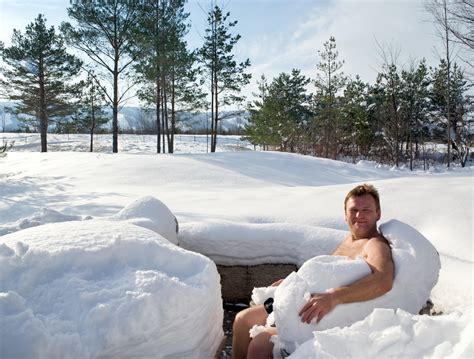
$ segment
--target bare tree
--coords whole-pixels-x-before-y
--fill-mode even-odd
[[[447,167],[450,168],[451,156],[451,125],[450,102],[451,76],[451,67],[453,55],[453,43],[452,39],[453,35],[463,44],[469,46],[473,45],[472,37],[474,37],[472,28],[474,11],[474,4],[473,0],[457,0],[453,1],[445,0],[432,0],[427,5],[427,9],[431,12],[439,29],[438,33],[443,42],[444,50],[444,57],[447,66],[446,87],[446,96],[447,136]],[[458,20],[466,17],[468,18],[471,17],[471,26],[468,30],[467,37],[463,35],[460,25],[464,25],[464,22]],[[457,13],[462,9],[463,2],[467,9],[471,11],[471,16],[468,14]],[[453,17],[453,13],[459,14]],[[470,36],[471,42],[467,41]]]
[[[440,30],[443,34],[447,31],[451,37],[451,41],[458,46],[458,50],[457,56],[464,64],[466,68],[466,74],[469,81],[473,84],[474,78],[474,0],[428,0],[425,5],[426,9],[430,12],[433,17],[434,22],[438,25]]]

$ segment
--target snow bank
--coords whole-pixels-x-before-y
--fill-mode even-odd
[[[217,264],[226,265],[252,265],[274,263],[288,263],[300,265],[310,258],[317,255],[331,253],[345,236],[346,232],[341,230],[305,225],[295,225],[288,223],[240,223],[223,220],[209,220],[200,222],[189,222],[182,225],[180,229],[179,242],[182,247],[205,255],[214,260]]]
[[[399,221],[393,220],[380,226],[381,231],[392,245],[392,254],[395,266],[395,277],[392,290],[384,295],[369,301],[339,305],[318,323],[302,323],[298,314],[312,293],[324,292],[335,287],[346,285],[369,274],[371,270],[363,259],[351,260],[344,257],[324,256],[318,256],[304,263],[297,273],[290,274],[278,287],[275,292],[274,313],[275,323],[277,324],[279,344],[291,352],[297,347],[312,337],[312,332],[335,327],[344,327],[364,318],[372,312],[374,308],[400,308],[414,314],[418,313],[429,297],[432,289],[437,281],[440,268],[439,255],[429,241],[413,228]]]
[[[314,331],[314,340],[309,340],[300,346],[289,358],[293,359],[304,358],[397,358],[471,358],[474,351],[474,344],[472,336],[474,329],[474,323],[471,312],[462,314],[458,312],[440,316],[413,315],[400,309],[376,309],[366,318],[348,327],[341,328],[337,327],[323,331]]]
[[[124,208],[115,215],[109,218],[112,220],[123,221],[152,230],[161,235],[172,243],[177,244],[178,242],[178,223],[176,218],[165,204],[152,196],[145,196],[139,198]]]
[[[3,224],[2,226],[0,223],[0,236],[6,234],[18,231],[19,230],[28,228],[48,223],[53,223],[69,221],[78,221],[91,219],[92,217],[88,216],[68,215],[52,209],[46,208],[42,208],[41,210],[28,217],[22,218],[12,223]]]
[[[42,225],[2,236],[0,248],[0,336],[2,340],[0,358],[93,358],[98,357],[209,358],[213,356],[222,338],[222,304],[218,274],[214,263],[202,255],[190,252],[175,246],[154,231],[125,222],[93,219],[85,222],[67,222]]]

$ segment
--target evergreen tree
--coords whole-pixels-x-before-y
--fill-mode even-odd
[[[356,76],[355,80],[349,80],[344,91],[344,95],[342,99],[342,104],[340,113],[342,130],[341,128],[342,137],[340,140],[343,146],[345,155],[353,157],[353,161],[360,156],[367,157],[375,138],[374,130],[369,121],[368,99],[369,93],[369,85],[361,80],[359,76]]]
[[[25,122],[33,122],[40,131],[41,135],[41,152],[47,152],[47,134],[48,126],[55,121],[74,112],[73,100],[78,90],[78,85],[71,84],[71,79],[75,78],[80,71],[82,62],[74,56],[67,53],[62,37],[56,33],[54,27],[46,28],[46,18],[40,14],[34,21],[26,27],[24,35],[19,30],[14,30],[11,47],[4,48],[1,52],[2,57],[7,66],[1,70],[4,77],[0,79],[0,85],[6,89],[5,94],[8,99],[17,102],[15,106],[11,111],[17,115],[27,115],[20,118]]]
[[[268,99],[269,85],[266,77],[262,74],[260,81],[257,81],[259,93],[253,94],[256,98],[250,103],[249,103],[247,108],[249,115],[248,121],[244,128],[245,135],[242,139],[248,141],[254,145],[258,145],[263,147],[263,150],[267,150],[271,147],[278,147],[281,143],[280,139],[277,133],[278,126],[273,115],[269,111]]]
[[[184,11],[185,0],[153,0],[145,3],[141,10],[140,23],[139,29],[136,35],[137,43],[136,51],[141,55],[139,61],[135,67],[140,78],[145,84],[138,92],[140,98],[148,107],[152,105],[155,109],[157,126],[157,152],[161,152],[161,134],[163,138],[163,151],[165,151],[165,141],[168,145],[168,152],[172,153],[174,148],[174,135],[176,131],[177,115],[178,111],[188,111],[202,106],[203,93],[196,86],[198,70],[194,65],[196,58],[195,52],[190,52],[184,39],[189,30],[189,25],[186,21],[189,14]]]
[[[310,97],[307,93],[306,87],[311,80],[300,74],[300,70],[293,69],[291,74],[282,73],[272,81],[270,85],[266,84],[264,77],[259,84],[260,92],[259,99],[254,102],[249,108],[250,114],[249,124],[245,127],[246,136],[252,143],[267,146],[276,146],[283,151],[296,152],[301,150],[301,141],[304,136],[312,114],[309,109],[309,103]]]
[[[401,108],[402,94],[402,83],[400,73],[395,63],[391,63],[384,66],[384,71],[378,74],[376,85],[379,96],[380,104],[381,108],[379,114],[381,115],[382,125],[381,129],[383,138],[388,151],[388,155],[394,164],[398,167],[401,160],[401,150],[403,142],[402,119],[400,112]]]
[[[232,52],[235,45],[242,36],[238,35],[233,36],[230,31],[237,23],[237,21],[228,21],[230,13],[223,14],[222,10],[219,6],[215,6],[208,14],[208,27],[205,32],[204,44],[199,53],[200,59],[206,72],[210,81],[211,95],[211,152],[215,152],[217,143],[217,131],[218,123],[223,117],[219,114],[219,109],[223,106],[241,103],[244,99],[239,93],[242,87],[250,82],[251,75],[243,71],[251,64],[248,59],[238,64],[235,60]]]
[[[131,78],[130,69],[134,59],[129,56],[134,42],[133,37],[139,14],[140,2],[121,0],[112,0],[108,1],[73,1],[67,11],[69,17],[77,22],[77,28],[66,22],[61,25],[62,31],[66,34],[69,45],[85,53],[93,63],[103,70],[108,82],[112,85],[111,89],[101,83],[97,76],[96,81],[106,97],[112,109],[113,153],[118,152],[118,117],[119,105],[127,99],[129,90],[133,87],[133,83],[123,87],[119,86],[123,80]]]
[[[420,142],[423,146],[424,136],[427,132],[428,124],[429,100],[429,90],[430,80],[428,75],[428,71],[425,60],[421,60],[417,67],[413,65],[407,70],[403,70],[401,76],[402,81],[401,90],[402,101],[401,102],[401,115],[406,127],[405,139],[407,156],[409,159],[410,170],[413,170],[413,162],[419,155],[419,150],[418,146]]]
[[[336,40],[332,35],[330,39],[323,44],[324,50],[318,50],[320,60],[316,67],[318,71],[317,76],[314,82],[317,89],[316,95],[314,99],[315,103],[315,111],[318,115],[315,119],[318,137],[322,138],[325,157],[329,157],[330,151],[332,146],[332,157],[336,158],[338,151],[338,140],[340,137],[340,127],[337,122],[339,118],[339,109],[337,105],[338,101],[336,94],[344,87],[347,80],[343,73],[340,71],[345,61],[339,61],[339,54],[336,48]]]
[[[463,167],[465,165],[469,155],[469,148],[471,147],[469,130],[473,123],[472,114],[473,109],[472,106],[473,102],[471,96],[467,95],[470,86],[464,77],[463,71],[454,62],[450,75],[450,86],[448,91],[447,87],[448,67],[446,61],[442,59],[438,68],[432,69],[433,86],[431,92],[432,110],[431,115],[435,122],[445,129],[449,127],[449,135],[448,144],[453,152],[452,155],[454,159],[458,159]],[[450,150],[447,154],[451,154]]]
[[[90,152],[93,152],[93,136],[97,129],[98,129],[109,121],[109,119],[106,115],[105,111],[106,101],[105,96],[98,86],[94,78],[93,74],[89,73],[85,85],[82,90],[80,103],[80,107],[75,117],[75,123],[76,127],[79,132],[86,132],[90,134]]]

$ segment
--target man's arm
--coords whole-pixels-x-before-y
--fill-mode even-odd
[[[315,293],[299,313],[302,321],[310,323],[313,318],[317,317],[317,323],[337,305],[343,303],[348,303],[365,301],[373,299],[382,295],[391,290],[394,276],[394,267],[389,246],[381,240],[374,238],[367,243],[367,255],[365,259],[371,269],[371,274],[358,280],[347,286],[336,288],[329,292],[325,293]]]

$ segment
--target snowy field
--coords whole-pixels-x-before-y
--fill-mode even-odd
[[[54,152],[59,151],[72,151],[87,152],[90,148],[90,135],[84,134],[73,134],[69,135],[55,134],[48,134],[48,151]],[[121,134],[119,137],[119,152],[136,153],[156,153],[157,143],[156,135],[133,135]],[[175,135],[175,153],[204,153],[209,152],[210,146],[210,138],[208,139],[206,135]],[[41,147],[40,134],[16,133],[1,133],[0,137],[3,141],[14,142],[15,144],[11,151],[40,151]],[[253,149],[254,146],[245,141],[241,141],[239,136],[220,136],[218,140],[219,145],[216,151],[235,151]],[[93,140],[94,152],[112,152],[112,134],[100,134],[93,136]]]
[[[210,358],[222,337],[222,311],[219,278],[213,261],[222,264],[294,263],[299,265],[330,247],[336,236],[344,236],[343,200],[348,190],[360,183],[370,182],[380,190],[382,211],[381,224],[395,218],[415,228],[440,252],[441,268],[439,279],[430,295],[436,310],[444,314],[436,317],[421,316],[401,310],[378,309],[351,326],[317,331],[290,358],[327,357],[472,357],[474,324],[472,315],[474,279],[472,224],[473,216],[473,185],[471,168],[434,169],[429,173],[399,170],[363,161],[356,165],[294,154],[235,150],[252,148],[237,141],[215,154],[206,154],[206,137],[178,136],[176,155],[154,155],[154,138],[146,136],[122,136],[119,141],[122,153],[111,155],[109,139],[104,137],[102,153],[86,153],[89,137],[50,135],[51,152],[38,154],[38,137],[15,139],[15,147],[0,163],[0,357],[74,358],[117,357]],[[174,214],[179,222],[179,236],[173,235]],[[412,276],[424,277],[418,268]]]

